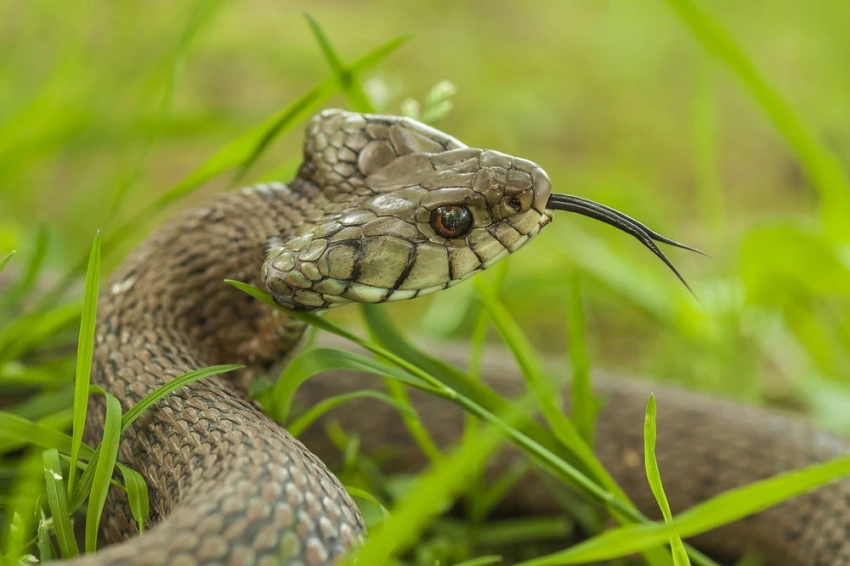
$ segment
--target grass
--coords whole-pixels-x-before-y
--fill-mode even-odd
[[[746,13],[731,10],[720,18],[686,0],[668,0],[638,16],[625,7],[570,13],[593,29],[610,29],[604,49],[628,46],[629,36],[616,22],[637,16],[664,41],[645,50],[622,48],[643,69],[655,52],[690,52],[699,74],[696,95],[685,98],[686,115],[693,117],[695,175],[700,191],[695,212],[676,202],[688,199],[665,188],[625,192],[622,186],[647,187],[647,179],[667,178],[660,155],[689,168],[689,150],[659,137],[648,155],[622,129],[642,118],[663,133],[676,104],[639,108],[602,88],[618,58],[589,72],[576,57],[573,78],[608,107],[569,106],[581,99],[545,52],[564,38],[556,16],[539,19],[540,52],[517,63],[499,40],[515,30],[457,8],[457,20],[480,24],[481,60],[495,59],[501,63],[456,70],[457,60],[439,57],[445,46],[422,38],[373,39],[350,65],[330,43],[352,44],[340,31],[327,34],[317,22],[337,22],[337,16],[321,8],[304,26],[306,47],[281,46],[274,49],[311,61],[311,71],[296,76],[270,110],[235,119],[191,91],[199,85],[186,78],[199,63],[191,53],[228,53],[203,39],[246,35],[237,22],[251,15],[223,1],[182,4],[179,19],[151,10],[147,31],[166,40],[141,62],[107,53],[85,57],[90,11],[82,7],[55,24],[60,50],[28,38],[51,3],[16,9],[19,47],[0,62],[0,77],[11,87],[0,110],[0,210],[13,212],[0,217],[0,269],[16,271],[0,302],[0,556],[12,563],[29,553],[67,558],[78,553],[69,518],[86,516],[85,549],[92,550],[106,489],[112,482],[128,490],[135,519],[143,524],[148,502],[141,476],[114,463],[118,436],[145,407],[178,386],[237,366],[200,369],[174,381],[126,415],[108,393],[92,391],[88,384],[101,256],[107,272],[168,206],[190,202],[202,184],[232,185],[284,174],[293,164],[269,158],[277,150],[294,157],[303,119],[341,93],[350,109],[399,111],[382,100],[398,75],[415,83],[404,64],[428,76],[421,91],[447,77],[458,85],[455,104],[465,109],[446,116],[453,88],[435,87],[422,105],[404,103],[423,118],[450,120],[451,131],[473,145],[487,144],[553,164],[552,178],[597,192],[592,196],[660,224],[673,208],[710,225],[713,235],[703,248],[719,256],[711,266],[689,265],[699,304],[616,236],[579,223],[559,222],[505,269],[404,310],[404,319],[421,319],[432,334],[472,333],[477,350],[489,335],[496,334],[516,356],[531,393],[516,406],[507,402],[476,379],[476,366],[461,372],[418,350],[386,314],[406,307],[360,309],[368,339],[341,327],[350,317],[305,317],[311,324],[351,339],[377,354],[377,359],[313,349],[292,360],[282,381],[259,396],[272,415],[297,431],[337,405],[367,395],[398,409],[432,466],[403,487],[389,480],[374,496],[352,485],[375,529],[358,560],[367,565],[393,558],[415,564],[496,564],[492,549],[568,534],[574,526],[542,518],[489,523],[485,515],[525,469],[510,470],[487,495],[474,485],[489,454],[507,441],[526,453],[530,463],[614,512],[621,525],[572,547],[524,564],[576,564],[640,552],[653,565],[671,561],[665,544],[723,524],[850,472],[847,457],[734,490],[659,523],[648,522],[620,491],[588,448],[593,432],[590,365],[612,365],[668,378],[679,374],[697,385],[747,397],[793,397],[824,424],[841,429],[848,402],[850,276],[845,259],[847,188],[841,153],[850,125],[839,121],[826,144],[817,96],[791,104],[721,21],[735,25]],[[297,384],[328,367],[357,367],[393,382],[388,394],[377,390],[334,398],[297,418],[289,414],[289,402]],[[463,441],[446,454],[438,452],[398,384],[424,389],[461,406],[470,415]],[[768,141],[787,145],[789,155],[768,152],[766,170],[799,165],[820,200],[815,214],[804,214],[808,201],[775,188],[786,180],[738,181],[721,167],[761,148]],[[564,417],[533,344],[560,348],[566,333],[577,384],[575,421]],[[569,139],[546,127],[557,120],[502,77],[506,60],[553,108],[559,103],[590,145],[598,134],[603,141],[583,154],[570,154]],[[38,187],[45,209],[56,197],[50,175],[66,180],[79,196],[47,224],[31,213],[33,200],[14,186]],[[88,395],[102,395],[107,405],[107,432],[97,448],[81,443]],[[371,474],[373,462],[359,452],[356,433],[328,428],[348,462],[343,479]],[[98,40],[126,32],[117,44],[144,41],[119,22],[136,20],[132,7],[108,8],[115,19]],[[662,470],[652,465],[653,410],[647,409],[647,472],[663,509]],[[203,148],[183,151],[185,176],[174,184],[165,157],[183,139]],[[459,523],[440,514],[463,493],[475,522]],[[299,65],[255,46],[257,56],[298,72]],[[726,186],[734,185],[760,205],[746,218],[735,210],[748,201]],[[360,78],[380,64],[392,74],[376,84]],[[468,36],[461,34],[448,52],[476,51]],[[729,91],[747,93],[753,101],[742,110]],[[811,31],[802,19],[789,29],[802,39]],[[526,417],[531,406],[545,415],[546,427]],[[521,29],[525,20],[505,6],[505,18]],[[429,54],[420,64],[385,59]],[[607,125],[599,132],[584,120],[587,113]],[[835,52],[850,38],[827,36]],[[709,560],[688,548],[691,563],[708,564]],[[323,56],[329,77],[312,75]],[[428,73],[431,57],[441,61],[440,74]],[[627,351],[636,334],[645,352]],[[470,129],[463,117],[473,114],[479,129]],[[389,9],[383,24],[398,29]],[[426,22],[429,15],[412,8],[412,16]],[[610,352],[608,344],[623,344],[625,352]],[[48,70],[38,63],[46,58],[57,63]],[[52,521],[41,521],[41,509],[49,509]],[[676,231],[687,233],[692,226],[680,221]],[[90,248],[98,223],[105,229]],[[171,188],[145,195],[154,185]],[[537,137],[546,142],[526,151]],[[605,60],[605,50],[587,57]],[[66,382],[76,369],[75,388]],[[370,37],[397,36],[385,30]],[[846,87],[834,77],[835,92]]]

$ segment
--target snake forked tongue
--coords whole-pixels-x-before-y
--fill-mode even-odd
[[[551,194],[547,203],[547,209],[558,210],[577,213],[603,222],[621,230],[633,236],[660,258],[692,294],[694,292],[673,264],[656,244],[656,241],[705,255],[699,250],[665,237],[650,229],[644,224],[617,210],[594,201],[573,195],[563,194]]]

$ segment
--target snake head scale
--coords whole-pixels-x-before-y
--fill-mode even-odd
[[[572,195],[552,194],[549,176],[536,163],[494,151],[470,148],[449,135],[408,118],[359,114],[331,109],[316,115],[308,125],[304,147],[304,162],[291,188],[320,205],[311,208],[318,211],[303,219],[295,237],[269,237],[261,277],[277,303],[294,310],[324,309],[353,302],[372,303],[408,299],[451,287],[523,247],[551,222],[554,210],[574,212],[608,223],[634,236],[667,264],[684,284],[684,280],[654,241],[691,249],[655,233],[637,221],[609,207]]]

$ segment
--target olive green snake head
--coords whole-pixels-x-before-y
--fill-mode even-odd
[[[552,185],[545,171],[533,162],[496,151],[470,148],[452,137],[409,118],[360,114],[330,109],[315,116],[308,127],[304,147],[305,161],[298,178],[322,189],[322,216],[311,220],[293,238],[270,238],[262,271],[263,281],[279,305],[295,310],[325,309],[353,302],[373,303],[409,299],[451,287],[523,247],[551,222],[554,210],[576,212],[612,225],[637,237],[683,279],[652,240],[692,249],[657,234],[635,220],[611,208],[577,196],[552,193]]]

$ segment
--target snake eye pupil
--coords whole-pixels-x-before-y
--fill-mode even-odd
[[[430,219],[430,225],[439,236],[446,238],[457,238],[465,236],[471,230],[473,223],[473,218],[471,212],[465,207],[454,205],[450,205],[440,207],[432,211]]]

